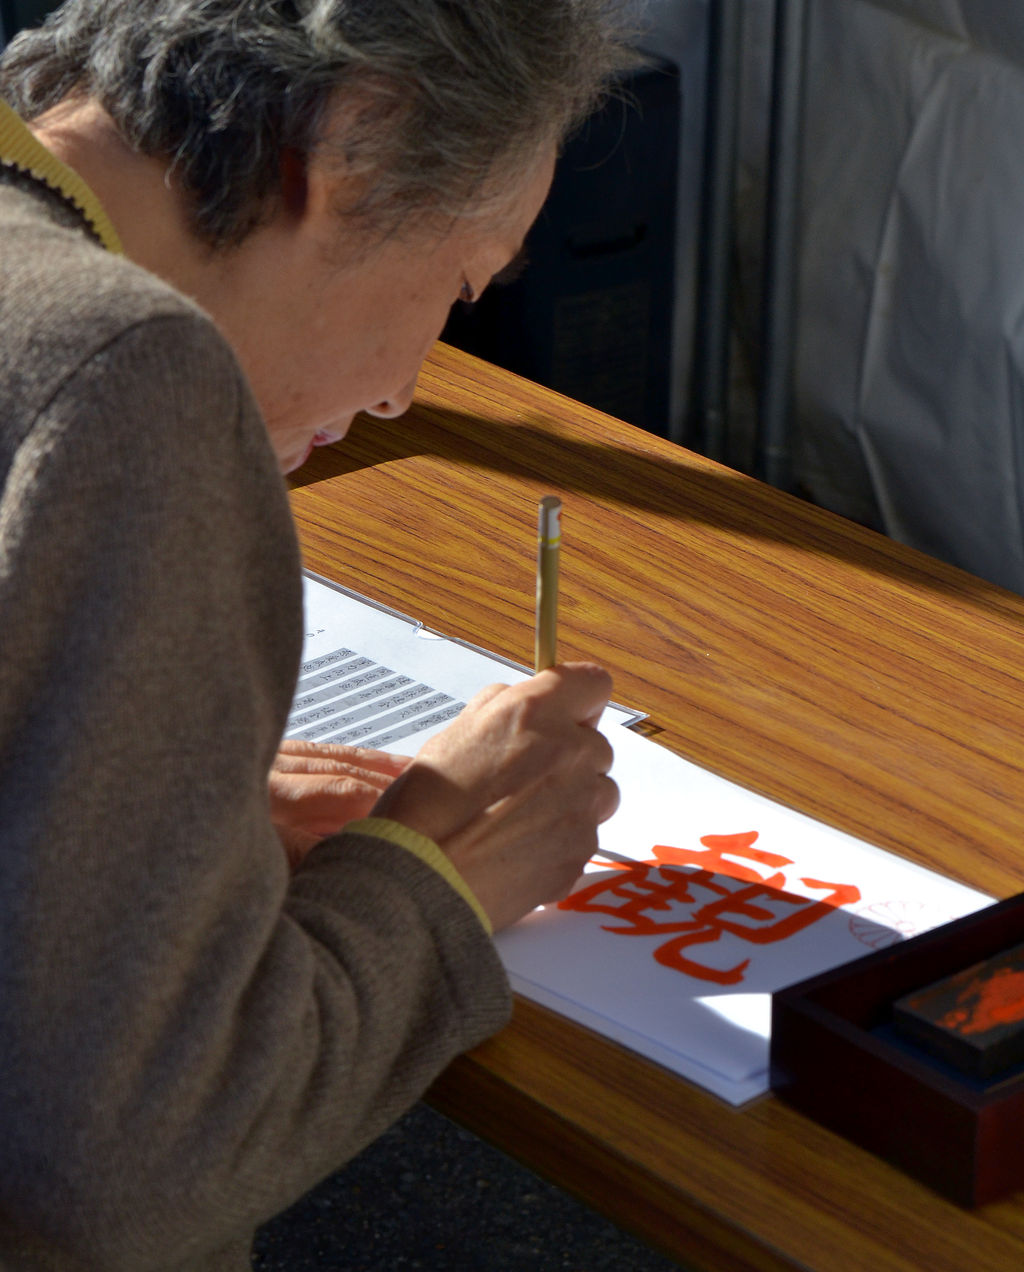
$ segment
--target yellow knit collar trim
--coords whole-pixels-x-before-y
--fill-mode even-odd
[[[106,249],[117,254],[123,254],[123,249],[117,232],[96,195],[80,176],[42,145],[8,104],[0,99],[0,164],[17,168],[44,183],[71,203],[84,217],[99,240]]]

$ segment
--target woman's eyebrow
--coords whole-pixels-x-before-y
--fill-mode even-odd
[[[528,253],[524,244],[507,264],[499,271],[492,276],[491,284],[499,286],[507,285],[517,280],[523,273],[528,263]]]

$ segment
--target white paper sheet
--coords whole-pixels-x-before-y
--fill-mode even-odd
[[[514,989],[616,1040],[737,1105],[767,1091],[771,993],[798,980],[981,908],[991,899],[739,787],[618,726],[637,715],[620,708],[607,712],[601,726],[616,751],[614,775],[622,795],[619,811],[601,830],[601,848],[646,867],[593,861],[573,896],[578,909],[545,906],[496,938]],[[288,734],[412,753],[486,683],[523,679],[529,674],[477,649],[425,632],[416,623],[307,577],[305,662]]]
[[[620,913],[545,907],[498,937],[498,946],[517,990],[632,1047],[737,1104],[767,1090],[772,991],[982,907],[990,898],[721,779],[625,729],[612,735],[622,806],[601,832],[602,848],[655,864],[623,883],[628,871],[592,867],[576,890],[583,895],[605,880],[610,887],[587,901]],[[738,837],[707,881],[701,868],[714,851],[701,841],[708,836]],[[683,864],[659,862],[655,844],[679,850]],[[797,930],[774,941],[786,922]],[[735,978],[723,984],[708,976]]]
[[[529,678],[531,671],[467,644],[430,631],[417,621],[306,573],[304,580],[305,632],[302,668],[285,737],[362,746],[409,755],[454,719],[469,698],[492,682],[514,683]],[[613,705],[606,714],[606,722],[620,724],[641,718],[641,714]]]

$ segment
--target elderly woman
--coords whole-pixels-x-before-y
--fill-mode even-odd
[[[340,439],[359,410],[386,420],[406,409],[420,365],[455,299],[477,297],[518,249],[546,194],[558,142],[628,55],[614,0],[70,0],[44,28],[13,41],[0,71],[0,410],[0,1265],[23,1268],[243,1268],[253,1228],[356,1152],[408,1106],[453,1056],[502,1026],[509,994],[489,933],[570,887],[616,801],[609,748],[593,726],[610,692],[606,674],[591,665],[562,666],[520,686],[488,690],[410,763],[371,753],[279,747],[302,647],[299,557],[280,471],[300,465],[312,446]]]

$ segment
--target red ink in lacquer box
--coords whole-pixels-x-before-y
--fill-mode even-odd
[[[664,845],[654,846],[654,860],[616,868],[618,873],[582,888],[559,904],[562,909],[606,914],[620,921],[618,926],[605,925],[606,930],[621,935],[671,937],[652,952],[655,960],[684,974],[721,985],[741,983],[752,959],[746,958],[724,969],[701,960],[695,947],[714,945],[726,933],[758,946],[784,941],[838,908],[861,898],[856,886],[803,878],[799,881],[806,887],[831,890],[825,898],[812,899],[787,891],[784,867],[794,864],[788,857],[754,847],[759,832],[743,832],[729,835],[708,835],[699,839],[704,848],[690,850]]]
[[[1024,1060],[1024,946],[1017,946],[902,998],[893,1005],[893,1020],[898,1032],[932,1054],[977,1077],[993,1077]]]
[[[946,1015],[940,1023],[965,1035],[982,1033],[1002,1025],[1024,1021],[1024,972],[1014,971],[1007,967],[999,967],[989,979],[978,977],[969,985],[964,1004]]]

